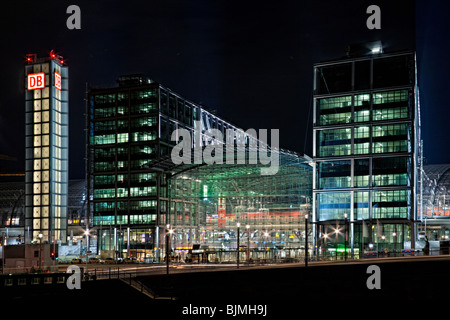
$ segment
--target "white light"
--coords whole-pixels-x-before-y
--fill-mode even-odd
[[[371,52],[373,53],[371,54],[376,54],[381,53],[381,47],[376,47],[372,48]]]
[[[250,227],[250,225],[247,224],[246,227],[248,230]]]
[[[238,228],[240,227],[240,223],[239,222],[236,224]]]

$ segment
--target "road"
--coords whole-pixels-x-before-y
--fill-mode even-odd
[[[106,264],[88,263],[87,268],[89,275],[97,275],[97,279],[106,278],[117,277],[117,272],[124,275],[139,276],[167,274],[167,264]],[[287,268],[305,268],[305,263],[271,263],[260,265],[241,263],[238,269],[236,264],[213,264],[215,263],[199,264],[171,263],[169,267],[169,273],[173,274],[197,272],[227,271],[242,270],[272,269]],[[450,261],[450,255],[433,255],[431,256],[418,256],[392,257],[374,258],[340,260],[326,261],[309,261],[307,268],[311,268],[323,266],[361,265],[409,262],[421,262]],[[65,272],[67,267],[71,264],[60,264],[58,267],[59,271]],[[86,263],[76,264],[85,271],[86,267]]]

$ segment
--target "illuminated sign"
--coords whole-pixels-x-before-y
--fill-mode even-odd
[[[36,73],[32,74],[29,74],[27,77],[27,88],[28,90],[32,90],[41,89],[45,87],[45,74],[43,73]]]
[[[61,91],[61,75],[59,73],[55,72],[55,88]]]

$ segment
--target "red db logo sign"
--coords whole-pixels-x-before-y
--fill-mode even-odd
[[[45,74],[43,73],[36,73],[32,74],[29,74],[27,77],[27,88],[28,90],[32,90],[41,89],[45,87]]]
[[[61,91],[61,75],[59,73],[55,72],[55,88]]]

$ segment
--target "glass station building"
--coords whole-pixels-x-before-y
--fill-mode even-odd
[[[416,58],[414,52],[383,53],[381,43],[376,42],[363,46],[351,46],[344,59],[314,64],[314,121],[313,125],[314,143],[313,221],[315,226],[314,243],[322,252],[347,251],[355,255],[367,250],[386,248],[391,251],[409,247],[413,248],[416,237],[417,201],[417,184],[419,160],[419,115],[418,92],[416,80]]]
[[[88,175],[87,190],[89,202],[88,209],[93,218],[91,233],[96,235],[99,251],[102,257],[118,258],[133,257],[143,261],[162,261],[166,255],[166,247],[170,247],[171,255],[185,259],[192,259],[192,253],[203,252],[203,259],[224,261],[236,259],[237,239],[252,252],[242,251],[254,258],[298,257],[304,250],[304,214],[310,211],[311,201],[312,168],[307,159],[292,152],[279,150],[279,170],[275,175],[263,176],[259,172],[263,165],[189,164],[175,165],[171,159],[171,152],[175,142],[170,139],[175,129],[198,130],[203,134],[210,129],[216,129],[224,134],[226,130],[240,130],[201,106],[187,100],[164,86],[141,75],[120,76],[117,87],[107,88],[90,88],[88,94]],[[238,221],[241,225],[239,237],[236,230]]]

